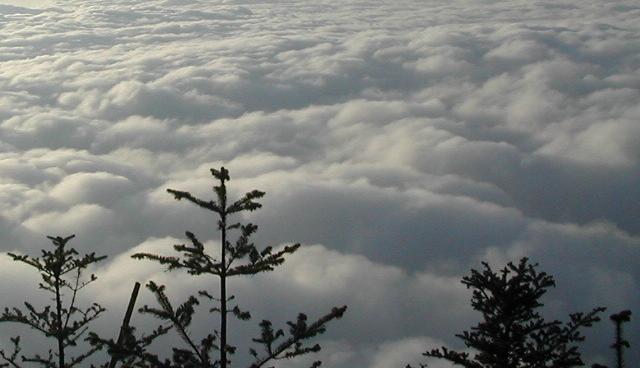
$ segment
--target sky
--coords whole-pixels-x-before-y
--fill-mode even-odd
[[[629,367],[640,364],[640,332],[635,314],[640,314],[640,22],[640,7],[636,1],[410,0],[389,1],[223,0],[0,1],[0,253],[0,290],[3,306],[20,305],[23,300],[44,300],[34,292],[38,274],[10,261],[5,252],[37,253],[50,245],[44,236],[77,234],[71,244],[80,251],[109,255],[95,271],[100,279],[84,292],[83,301],[98,301],[110,310],[95,326],[99,332],[114,336],[134,282],[162,281],[176,301],[212,282],[177,273],[165,273],[157,265],[129,259],[139,251],[171,252],[171,245],[184,242],[184,231],[193,231],[214,250],[218,247],[214,216],[169,196],[165,188],[188,190],[204,198],[212,197],[209,169],[224,166],[230,170],[232,196],[253,189],[265,190],[264,208],[244,218],[260,226],[254,241],[262,246],[301,243],[303,248],[272,274],[232,281],[230,287],[244,308],[254,311],[254,321],[233,326],[232,340],[246,353],[243,341],[258,333],[257,321],[267,317],[281,324],[301,311],[317,317],[339,304],[350,306],[343,320],[332,323],[322,340],[323,351],[310,359],[322,359],[325,367],[400,367],[421,361],[421,352],[443,345],[462,348],[455,336],[481,319],[469,306],[470,293],[459,280],[484,261],[497,268],[526,256],[556,278],[557,287],[544,297],[546,317],[566,320],[568,313],[604,306],[609,308],[602,321],[590,330],[583,351],[588,362],[612,363],[610,313],[629,308],[635,313],[625,332],[633,347],[627,354]],[[0,325],[0,346],[6,346],[18,328]],[[193,332],[201,333],[216,322],[204,315]],[[154,323],[134,315],[133,323],[143,330]],[[142,292],[139,303],[154,303],[148,292]],[[303,362],[282,362],[281,367],[301,366]]]

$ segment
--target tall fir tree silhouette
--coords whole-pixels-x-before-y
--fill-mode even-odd
[[[73,248],[68,248],[67,244],[75,235],[65,237],[48,237],[54,245],[53,251],[44,249],[40,257],[9,253],[8,254],[14,261],[23,263],[36,269],[43,280],[39,284],[39,288],[52,295],[52,305],[47,305],[40,309],[29,302],[24,302],[24,309],[16,308],[5,308],[0,317],[0,322],[12,322],[24,325],[55,342],[56,348],[52,348],[44,355],[24,356],[22,352],[20,336],[11,338],[14,350],[10,353],[0,349],[1,367],[21,367],[23,363],[30,363],[49,368],[69,368],[78,366],[97,351],[98,347],[94,346],[70,358],[67,353],[68,348],[76,346],[78,341],[87,332],[89,324],[97,318],[105,309],[95,302],[82,310],[77,304],[77,296],[79,291],[97,279],[93,273],[87,279],[83,279],[83,273],[89,266],[106,258],[106,256],[97,256],[93,253],[81,255]]]
[[[469,368],[564,368],[582,366],[583,362],[577,344],[584,340],[581,329],[590,326],[599,320],[598,314],[605,308],[596,308],[588,313],[571,313],[568,323],[563,323],[557,320],[546,321],[537,310],[544,305],[540,300],[550,287],[556,286],[553,277],[536,269],[537,264],[530,264],[527,258],[522,258],[518,264],[510,263],[498,272],[493,271],[487,263],[483,263],[483,270],[471,270],[471,275],[463,277],[462,283],[473,290],[471,304],[473,308],[482,314],[482,320],[476,327],[457,335],[468,347],[478,352],[473,356],[465,352],[459,352],[442,347],[425,352],[424,357],[445,359],[456,365],[460,365]]]
[[[241,320],[251,319],[251,313],[242,309],[237,304],[231,305],[235,297],[229,294],[227,283],[230,277],[251,275],[271,271],[284,262],[286,257],[299,249],[299,244],[289,245],[277,250],[269,246],[260,251],[251,241],[251,237],[257,230],[257,225],[230,221],[233,215],[259,209],[262,205],[257,201],[266,194],[257,190],[250,191],[237,200],[229,201],[227,195],[227,184],[230,180],[229,171],[223,167],[219,169],[211,169],[211,174],[219,183],[213,187],[216,198],[212,200],[203,200],[188,192],[172,189],[167,190],[178,200],[185,200],[217,215],[217,227],[220,233],[220,254],[212,254],[192,232],[185,232],[190,244],[173,245],[179,256],[168,256],[146,253],[133,254],[133,258],[151,260],[165,266],[168,271],[184,270],[192,276],[208,275],[218,279],[217,290],[200,290],[175,308],[165,293],[165,286],[150,282],[146,285],[159,302],[157,307],[143,306],[139,312],[154,316],[164,323],[150,335],[136,339],[129,330],[128,342],[117,347],[112,340],[108,341],[98,339],[93,335],[95,342],[105,344],[109,347],[111,354],[115,354],[129,366],[144,367],[170,367],[227,368],[231,362],[229,357],[237,348],[228,341],[228,316],[231,315]],[[332,320],[341,318],[346,310],[346,306],[332,308],[330,312],[310,323],[306,314],[300,313],[295,321],[288,322],[288,334],[282,329],[274,328],[270,321],[264,319],[260,324],[260,335],[252,340],[263,348],[249,349],[252,359],[251,368],[263,367],[274,359],[291,358],[320,350],[319,344],[312,344],[308,340],[324,332],[327,324]],[[218,314],[218,328],[213,328],[211,333],[198,340],[189,330],[198,306],[203,300],[214,305],[208,311]],[[170,329],[174,329],[183,341],[185,347],[174,347],[172,357],[163,359],[149,352],[147,348],[156,337],[165,333]],[[230,240],[232,233],[237,233],[234,242]],[[312,366],[318,367],[321,362],[315,361]]]

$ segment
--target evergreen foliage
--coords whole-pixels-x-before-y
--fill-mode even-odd
[[[598,314],[605,308],[596,308],[588,313],[575,313],[570,315],[570,319],[566,324],[557,320],[547,321],[539,314],[538,309],[544,305],[540,300],[550,287],[556,286],[553,277],[543,272],[536,271],[537,264],[530,264],[527,258],[522,258],[518,264],[510,263],[497,273],[485,262],[482,270],[471,270],[471,275],[463,278],[462,283],[473,290],[471,304],[474,309],[482,313],[483,320],[476,326],[456,336],[464,341],[465,345],[477,352],[473,357],[465,352],[457,352],[444,347],[425,352],[423,356],[448,360],[454,364],[470,368],[566,368],[584,365],[577,344],[585,339],[580,330],[591,325],[599,320]]]
[[[630,348],[630,343],[623,338],[623,333],[622,328],[623,324],[630,321],[632,314],[630,310],[625,310],[611,315],[610,320],[614,323],[616,332],[615,341],[611,346],[616,352],[616,368],[622,368],[625,366],[623,353],[625,348]]]
[[[13,349],[11,353],[0,349],[1,367],[21,367],[23,363],[33,363],[48,368],[69,368],[78,366],[87,358],[97,351],[98,347],[93,347],[73,357],[67,357],[68,348],[76,346],[78,341],[86,332],[90,323],[97,318],[105,309],[95,302],[84,309],[77,307],[77,293],[97,278],[92,273],[86,280],[82,276],[87,267],[106,258],[106,256],[97,256],[93,253],[80,256],[75,249],[67,247],[67,243],[75,236],[64,237],[48,237],[54,245],[54,250],[42,250],[41,258],[11,253],[7,254],[15,261],[23,263],[36,269],[40,274],[42,279],[39,288],[53,295],[52,300],[55,304],[45,306],[41,309],[28,302],[24,302],[24,309],[16,308],[5,308],[0,317],[0,322],[12,322],[22,324],[55,341],[56,348],[52,348],[44,355],[25,356],[21,354],[21,340],[19,336],[11,338]]]
[[[228,201],[226,184],[230,181],[229,171],[222,166],[221,170],[211,169],[211,173],[218,183],[213,189],[216,195],[215,200],[202,200],[188,192],[171,189],[167,191],[178,200],[185,200],[214,213],[218,217],[217,226],[220,233],[221,245],[219,254],[211,254],[202,242],[191,232],[185,232],[190,244],[173,245],[177,256],[168,256],[146,253],[133,254],[132,258],[150,260],[165,266],[168,271],[183,270],[192,275],[208,275],[218,281],[218,290],[201,290],[176,307],[167,297],[164,286],[151,281],[145,286],[156,296],[157,306],[153,307],[145,305],[139,311],[159,319],[163,324],[150,335],[137,339],[133,335],[133,329],[129,329],[125,344],[118,346],[111,340],[104,340],[92,334],[92,343],[108,345],[110,354],[117,356],[129,367],[190,367],[199,368],[228,367],[231,362],[229,356],[236,352],[236,347],[227,341],[228,330],[226,318],[230,315],[241,320],[249,320],[252,314],[233,302],[235,297],[227,293],[227,278],[243,275],[252,275],[273,270],[284,262],[286,257],[299,249],[299,244],[290,245],[278,250],[269,247],[259,250],[251,241],[251,237],[257,230],[257,226],[250,223],[231,222],[231,215],[260,209],[261,205],[258,201],[266,193],[256,190],[250,191],[234,202]],[[332,308],[330,312],[311,323],[307,322],[308,316],[300,313],[295,321],[289,322],[288,334],[282,329],[274,329],[270,321],[265,320],[260,323],[260,336],[252,340],[262,348],[248,349],[253,361],[250,368],[259,368],[276,359],[291,358],[320,350],[319,344],[310,344],[308,340],[324,332],[328,322],[342,317],[346,310],[346,306]],[[211,304],[209,312],[218,314],[218,326],[205,336],[198,339],[191,334],[190,326],[201,302]],[[184,343],[184,347],[174,347],[171,358],[161,358],[149,352],[148,346],[157,337],[166,333],[173,328]],[[234,241],[228,240],[233,233],[237,234]],[[313,367],[318,367],[321,362],[314,362]]]

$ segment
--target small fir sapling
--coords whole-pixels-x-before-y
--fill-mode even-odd
[[[566,324],[557,320],[547,321],[537,311],[543,304],[540,299],[555,282],[552,276],[536,270],[537,264],[529,264],[527,258],[522,258],[518,264],[509,263],[506,267],[496,273],[487,263],[483,263],[483,270],[471,270],[471,275],[463,277],[462,283],[473,290],[471,304],[474,309],[482,313],[482,321],[476,326],[456,336],[464,341],[465,345],[477,352],[472,356],[468,353],[451,350],[444,347],[424,352],[423,357],[444,359],[454,364],[470,368],[516,368],[527,367],[566,368],[584,365],[577,345],[585,339],[580,330],[591,325],[599,320],[598,314],[606,309],[597,307],[588,313],[575,313],[570,315],[570,319]]]
[[[129,330],[127,345],[115,346],[113,340],[100,342],[108,346],[111,354],[118,354],[129,366],[142,367],[192,367],[209,368],[216,367],[227,368],[231,362],[229,356],[235,353],[236,347],[229,343],[227,317],[231,315],[241,320],[251,319],[251,314],[232,302],[235,298],[227,291],[227,282],[230,277],[245,276],[271,271],[284,262],[286,257],[299,249],[300,245],[296,244],[277,249],[269,247],[260,250],[249,240],[259,227],[251,223],[245,224],[231,221],[232,215],[259,209],[262,205],[257,201],[266,194],[257,190],[250,191],[234,202],[229,201],[227,195],[227,184],[230,180],[229,171],[223,167],[218,170],[211,168],[211,173],[218,182],[213,188],[216,195],[214,200],[202,200],[188,192],[171,189],[167,191],[178,200],[185,200],[216,214],[221,246],[219,254],[212,254],[192,232],[185,232],[190,244],[173,245],[178,256],[167,256],[145,253],[134,254],[133,258],[151,260],[165,266],[168,271],[183,270],[193,276],[208,275],[219,281],[209,290],[200,291],[175,308],[165,293],[165,286],[150,281],[146,286],[155,296],[158,303],[156,307],[144,306],[139,311],[153,316],[164,323],[155,331],[142,339],[136,339]],[[277,359],[291,358],[320,350],[319,344],[310,344],[308,340],[324,332],[327,324],[332,320],[341,318],[346,310],[346,306],[332,308],[329,313],[312,322],[308,322],[305,314],[300,313],[295,321],[288,322],[288,332],[273,327],[270,321],[265,320],[260,323],[261,335],[252,341],[263,348],[248,349],[253,361],[250,368],[259,368]],[[198,339],[192,335],[189,329],[197,308],[203,301],[212,304],[209,312],[218,314],[217,326],[207,335]],[[184,343],[182,347],[174,347],[171,358],[161,358],[149,352],[148,346],[158,336],[166,333],[171,329],[175,330]],[[233,241],[229,240],[233,233],[238,234]],[[321,363],[317,361],[311,366],[318,367]]]
[[[97,279],[92,273],[88,278],[83,279],[83,273],[89,266],[106,258],[106,256],[96,256],[94,252],[80,256],[75,249],[67,247],[67,244],[75,235],[65,237],[48,237],[54,245],[54,250],[43,250],[40,257],[9,253],[8,254],[14,261],[23,263],[34,268],[40,273],[42,280],[39,284],[39,288],[52,295],[52,304],[45,306],[41,309],[28,302],[24,302],[24,309],[16,308],[5,308],[0,317],[0,322],[11,322],[22,324],[52,340],[56,344],[43,355],[37,354],[30,356],[23,356],[20,336],[12,337],[13,352],[0,350],[1,367],[21,367],[24,362],[50,368],[69,368],[78,366],[99,349],[94,346],[72,357],[68,354],[69,348],[76,347],[79,340],[87,331],[90,323],[106,310],[96,302],[83,309],[77,305],[77,296],[79,291]]]
[[[625,310],[611,315],[610,320],[614,322],[616,335],[615,338],[615,342],[610,346],[615,350],[616,354],[616,368],[622,368],[625,366],[623,353],[625,348],[630,348],[630,343],[623,338],[623,334],[622,327],[625,322],[629,322],[631,319],[631,314],[632,314],[630,310]]]
[[[630,321],[632,313],[630,310],[624,310],[618,313],[615,313],[610,316],[610,320],[614,323],[615,329],[615,339],[614,343],[610,347],[615,350],[616,358],[616,368],[622,368],[625,366],[624,361],[624,348],[630,348],[630,344],[627,340],[623,338],[623,324]],[[608,368],[608,366],[599,364],[593,364],[591,368]]]

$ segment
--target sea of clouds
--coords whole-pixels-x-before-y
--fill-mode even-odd
[[[176,300],[212,283],[177,273],[166,274],[154,264],[131,260],[128,255],[141,251],[169,252],[172,244],[182,243],[185,229],[194,232],[216,249],[215,218],[200,209],[171,199],[165,188],[188,190],[206,198],[212,196],[209,168],[223,165],[231,170],[233,196],[254,188],[267,191],[263,209],[247,218],[261,227],[255,241],[266,246],[302,242],[303,248],[273,274],[235,281],[230,284],[244,308],[252,310],[256,320],[234,328],[232,339],[244,356],[248,334],[257,334],[257,321],[268,317],[280,323],[303,311],[317,317],[334,305],[350,306],[344,320],[331,324],[318,357],[328,367],[401,367],[420,360],[420,352],[444,344],[461,348],[454,335],[480,319],[469,307],[470,292],[458,281],[483,260],[497,267],[526,255],[555,277],[559,286],[546,297],[546,316],[563,319],[571,312],[604,305],[609,308],[604,320],[590,331],[586,349],[588,361],[611,362],[612,327],[607,314],[629,308],[640,317],[640,8],[636,1],[413,0],[385,1],[252,0],[52,1],[30,8],[0,0],[0,250],[36,254],[49,244],[44,235],[77,235],[72,244],[78,249],[111,256],[96,272],[100,278],[84,296],[108,306],[109,314],[96,325],[102,334],[114,335],[134,282],[152,279],[166,284]],[[0,254],[0,292],[3,306],[12,306],[34,297],[37,274]],[[640,363],[640,330],[635,319],[625,333],[633,345],[627,359],[630,367]],[[17,330],[4,324],[0,328],[3,346]],[[202,321],[194,329],[202,333],[216,321]],[[144,330],[151,322],[134,317],[134,324]],[[282,362],[282,367],[301,366],[299,362]],[[145,292],[141,302],[153,302]]]

